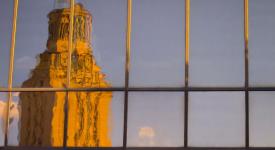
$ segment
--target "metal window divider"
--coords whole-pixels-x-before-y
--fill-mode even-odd
[[[189,59],[190,41],[190,0],[185,0],[185,78],[184,103],[184,147],[188,147],[188,117],[189,93],[188,89],[189,85]]]
[[[190,87],[130,87],[129,86],[128,91],[141,92],[176,92],[189,91],[187,92],[194,91],[198,92],[217,91],[228,91],[226,92],[233,91],[245,92],[247,89],[249,92],[254,91],[275,91],[275,87],[274,86],[270,87],[247,87],[249,88],[241,87],[192,87],[188,86]],[[6,88],[0,88],[0,92],[49,92],[65,92],[88,91],[117,91],[121,92],[125,91],[125,87],[120,87],[100,88],[92,88],[94,87],[88,88],[42,88],[38,87],[30,88],[17,88],[13,87],[12,89]]]
[[[11,93],[13,83],[13,79],[14,63],[14,55],[16,39],[17,22],[18,10],[18,0],[14,0],[13,10],[13,14],[12,31],[11,39],[10,52],[9,70],[8,79],[8,88],[9,92],[8,93],[6,109],[7,109],[6,114],[5,130],[4,141],[4,146],[7,147],[8,145],[8,140],[9,124],[10,106],[12,102],[12,91]]]
[[[69,34],[68,50],[67,57],[67,71],[66,86],[66,93],[64,107],[64,123],[63,140],[63,148],[67,148],[68,129],[68,117],[69,119],[68,113],[69,109],[68,111],[69,92],[67,89],[70,88],[71,70],[71,56],[73,49],[73,43],[74,25],[74,17],[75,7],[74,9],[75,0],[70,0],[70,17]]]
[[[250,144],[249,143],[249,49],[248,45],[249,39],[249,0],[244,0],[244,42],[245,40],[244,44],[245,48],[244,47],[245,61],[245,147],[248,148]]]
[[[132,0],[127,0],[127,19],[126,36],[126,48],[125,69],[125,79],[124,104],[124,112],[123,129],[123,149],[126,150],[127,148],[127,135],[128,117],[128,100],[129,94],[128,96],[129,86],[129,81],[130,65],[131,47],[131,39],[132,21]]]

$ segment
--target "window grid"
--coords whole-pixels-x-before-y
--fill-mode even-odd
[[[69,45],[67,67],[67,84],[65,88],[13,88],[12,85],[13,80],[14,60],[14,52],[16,40],[16,30],[19,0],[14,0],[13,16],[12,39],[11,37],[9,70],[8,87],[6,88],[0,88],[0,92],[8,92],[8,97],[7,106],[9,108],[12,101],[12,92],[38,92],[47,91],[58,92],[62,91],[66,92],[65,107],[65,119],[64,128],[63,149],[69,149],[66,142],[67,132],[68,108],[68,102],[67,104],[69,94],[67,94],[71,91],[124,91],[124,111],[123,134],[123,147],[113,147],[108,149],[148,149],[146,148],[133,148],[127,147],[127,131],[128,109],[128,91],[152,92],[150,91],[159,92],[163,91],[168,92],[176,92],[181,91],[186,93],[184,94],[185,100],[185,109],[183,117],[184,117],[184,147],[167,147],[170,149],[209,149],[209,147],[197,148],[192,147],[188,146],[188,111],[189,91],[196,91],[241,91],[245,92],[245,147],[238,148],[234,147],[230,148],[226,147],[216,148],[213,149],[250,149],[249,142],[249,91],[275,91],[275,87],[249,87],[249,59],[248,55],[249,51],[248,45],[249,39],[249,9],[248,11],[249,4],[249,0],[243,0],[244,4],[244,36],[245,40],[244,44],[245,48],[244,50],[245,56],[244,60],[245,62],[245,83],[244,87],[189,87],[189,63],[190,17],[190,0],[185,0],[185,70],[185,87],[141,87],[133,88],[129,87],[130,58],[131,46],[131,38],[132,4],[132,0],[127,0],[127,17],[126,40],[126,53],[125,60],[126,58],[125,69],[125,87],[97,88],[70,88],[71,55],[73,39],[73,26],[74,8],[75,0],[70,0],[70,19],[71,17],[70,28]],[[9,119],[7,119],[5,129],[5,148],[13,149],[14,148],[25,149],[21,147],[8,147],[8,137]],[[105,149],[107,148],[100,148],[90,147],[90,149]],[[9,109],[6,114],[6,118],[9,118]],[[156,148],[147,148],[150,149],[163,149],[155,147]],[[255,149],[262,149],[260,148],[252,148]]]

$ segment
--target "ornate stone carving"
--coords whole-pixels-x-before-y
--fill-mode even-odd
[[[25,146],[62,146],[63,141],[64,119],[64,106],[66,94],[63,92],[20,92],[21,115],[20,130],[20,145]],[[111,141],[109,135],[108,121],[109,117],[110,103],[112,96],[112,92],[70,92],[68,101],[69,105],[68,132],[68,146],[111,146]],[[47,50],[38,56],[40,61],[33,71],[31,77],[23,83],[22,87],[63,87],[66,85],[67,65],[67,60],[70,13],[69,9],[56,9],[49,13],[49,36],[47,44]],[[92,49],[90,43],[90,35],[92,24],[92,18],[90,13],[80,4],[76,4],[75,8],[74,29],[74,38],[72,59],[71,80],[71,87],[111,87],[106,81],[100,67],[95,63],[95,59],[92,53]]]

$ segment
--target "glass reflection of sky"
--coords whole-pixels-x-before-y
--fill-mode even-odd
[[[134,1],[133,5],[132,64],[130,82],[131,86],[183,86],[184,44],[184,2],[180,0],[158,0],[152,1],[143,0]],[[236,85],[241,86],[243,81],[243,56],[242,9],[242,1],[236,0],[225,1],[215,0],[191,0],[191,55],[190,81],[195,85]],[[113,86],[124,86],[124,65],[126,10],[126,0],[81,0],[93,15],[93,35],[92,44],[97,62]],[[19,5],[18,28],[15,55],[15,63],[14,86],[20,86],[27,77],[36,64],[36,55],[45,50],[48,33],[47,14],[53,8],[54,0],[20,0]],[[252,85],[273,85],[275,72],[273,53],[274,45],[275,5],[275,0],[266,0],[262,1],[250,0],[250,29],[251,81]],[[1,22],[0,29],[0,86],[7,86],[8,65],[12,10],[12,0],[0,1],[0,18]],[[141,129],[143,137],[147,131],[149,137],[159,134],[155,132],[165,124],[160,123],[154,127],[142,123],[145,117],[154,113],[155,109],[147,109],[145,113],[138,114],[138,110],[133,109],[136,118],[132,118],[130,131],[136,136],[140,135],[136,129]],[[113,128],[113,140],[116,144],[121,146],[122,119],[121,112],[123,108],[121,104],[123,97],[122,95],[112,100],[117,103],[112,105],[113,118],[116,122]],[[167,107],[171,112],[159,111],[154,120],[164,121],[162,116],[182,111],[183,107],[179,107],[175,110],[171,109],[169,98],[164,96],[157,99],[139,103],[143,106],[151,106],[159,102],[160,107]],[[258,128],[265,125],[258,122],[265,117],[265,113],[260,113],[263,108],[253,107],[257,116],[253,122],[253,130],[262,130]],[[270,101],[261,102],[257,99],[270,99],[275,95],[259,96],[255,92],[254,97],[255,104],[267,106],[274,104]],[[171,142],[178,138],[182,135],[177,132],[178,128],[171,128]],[[208,105],[212,105],[215,100],[224,99],[222,95],[214,98],[204,97],[204,101],[210,100]],[[252,131],[253,141],[258,141],[260,133]],[[133,140],[137,137],[131,135],[129,140],[134,145],[139,145]],[[214,115],[223,119],[222,113],[217,110]],[[268,114],[275,114],[275,109],[268,109]],[[200,126],[200,130],[208,130],[207,126]],[[265,135],[266,139],[272,138],[272,134]],[[198,113],[203,113],[205,109],[197,109]],[[265,146],[266,142],[254,144]],[[0,143],[4,135],[0,132]],[[172,143],[165,146],[174,146],[178,144]],[[271,124],[275,123],[275,119],[270,119]],[[14,134],[12,140],[16,141],[16,134]],[[155,142],[156,146],[163,144]],[[226,127],[219,130],[227,130]],[[216,142],[222,142],[217,138]]]

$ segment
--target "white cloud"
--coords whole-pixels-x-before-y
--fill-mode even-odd
[[[18,139],[16,138],[11,138],[12,137],[17,137],[18,133],[18,127],[19,115],[19,111],[17,103],[13,102],[11,105],[10,118],[10,128],[9,137],[12,139],[9,140],[9,144],[18,144]],[[3,144],[4,140],[5,125],[6,119],[5,119],[7,107],[5,106],[7,106],[6,102],[0,99],[0,144]]]
[[[149,127],[141,127],[139,130],[139,137],[142,138],[151,138],[155,137],[155,132],[153,128]]]
[[[146,127],[141,127],[139,130],[138,134],[139,138],[138,145],[141,146],[155,146],[155,131],[152,127],[144,126]]]
[[[0,124],[1,128],[3,134],[4,132],[5,125],[6,119],[7,103],[5,101],[1,101],[0,99],[0,114],[1,126]],[[19,118],[19,111],[17,103],[12,102],[11,106],[10,107],[10,119],[13,120],[18,120]],[[9,122],[12,124],[16,123],[16,124],[18,123],[11,121],[13,122]]]

